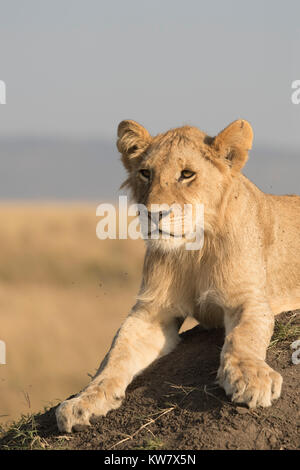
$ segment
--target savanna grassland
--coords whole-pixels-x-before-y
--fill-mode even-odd
[[[14,204],[0,205],[0,339],[6,343],[6,365],[0,365],[0,424],[18,418],[21,414],[38,411],[80,390],[90,379],[87,374],[94,374],[110,344],[114,334],[130,309],[139,286],[144,249],[143,241],[121,240],[99,240],[96,236],[96,225],[99,220],[96,216],[96,204]]]

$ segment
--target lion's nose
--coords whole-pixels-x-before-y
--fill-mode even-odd
[[[159,222],[165,217],[169,215],[172,211],[171,209],[169,210],[164,210],[156,212],[148,212],[148,218],[153,220],[157,220]]]

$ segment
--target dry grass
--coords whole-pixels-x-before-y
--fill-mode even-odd
[[[286,346],[286,343],[291,343],[296,340],[300,335],[299,312],[300,311],[296,311],[296,312],[292,314],[288,321],[282,321],[277,319],[275,323],[274,332],[270,343],[269,348],[273,348],[280,343],[282,347]]]
[[[0,339],[5,341],[7,353],[6,365],[0,365],[0,423],[17,418],[23,413],[34,412],[79,390],[90,381],[88,374],[94,373],[110,344],[115,332],[131,307],[139,285],[144,248],[143,243],[129,240],[98,240],[95,233],[97,221],[95,213],[97,205],[20,205],[9,204],[0,206]]]
[[[38,431],[36,424],[34,415],[24,415],[18,420],[10,424],[9,432],[4,431],[7,439],[7,442],[1,450],[39,450],[47,448],[47,442],[39,436]],[[0,439],[1,437],[1,431],[0,433]]]

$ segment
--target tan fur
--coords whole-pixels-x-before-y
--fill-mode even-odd
[[[131,190],[135,201],[142,203],[150,210],[152,204],[204,204],[204,247],[197,251],[187,251],[184,247],[185,239],[148,240],[142,283],[136,304],[114,339],[112,346],[91,384],[75,398],[62,403],[57,411],[57,421],[60,430],[68,432],[77,424],[88,424],[92,414],[105,415],[107,411],[120,405],[127,386],[133,378],[158,357],[171,351],[178,342],[178,331],[185,317],[190,314],[206,327],[225,325],[226,337],[222,352],[218,378],[220,384],[233,401],[246,403],[250,407],[271,405],[272,400],[280,397],[282,378],[265,363],[266,351],[273,331],[274,314],[300,308],[300,196],[275,196],[263,193],[240,172],[247,159],[253,136],[250,124],[243,120],[237,120],[213,138],[193,127],[185,126],[154,137],[135,121],[124,121],[119,125],[117,145],[128,173],[126,184]],[[180,175],[185,168],[196,172],[192,180],[182,180]],[[148,182],[141,179],[139,169],[151,169],[151,178]]]

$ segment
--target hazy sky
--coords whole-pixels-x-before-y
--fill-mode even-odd
[[[300,0],[218,0],[150,0],[109,0],[0,0],[0,80],[5,80],[7,87],[7,105],[0,105],[0,136],[35,135],[114,138],[118,121],[124,118],[134,119],[145,125],[153,134],[184,123],[194,124],[213,135],[237,118],[242,117],[252,122],[257,143],[272,147],[285,146],[295,150],[300,149],[300,107],[291,103],[291,82],[300,78]]]

